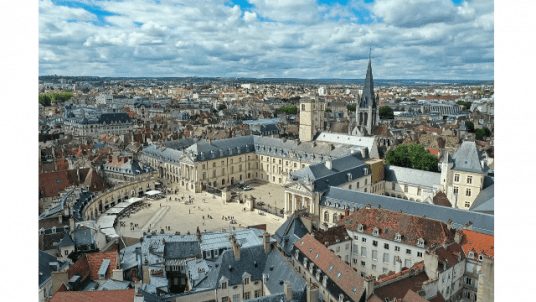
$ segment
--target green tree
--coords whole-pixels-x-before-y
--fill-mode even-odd
[[[466,125],[468,132],[473,133],[475,132],[474,124],[470,121],[466,121]]]
[[[326,107],[325,112],[331,112],[333,111],[329,108],[327,108]]]
[[[481,140],[485,137],[489,137],[491,133],[489,129],[488,128],[484,128],[482,129],[477,129],[475,130],[476,138],[477,140]]]
[[[388,106],[382,106],[384,107],[380,107],[379,112],[380,118],[383,119],[392,119],[394,118],[394,114],[392,109]]]
[[[286,106],[284,106],[277,109],[276,111],[281,112],[286,112],[288,114],[296,114],[297,112],[297,108],[296,106],[288,105]]]
[[[438,158],[433,155],[420,144],[414,143],[409,144],[402,144],[398,146],[394,149],[389,151],[386,156],[386,164],[392,165],[435,172],[438,172]]]
[[[355,111],[356,110],[356,106],[354,105],[348,105],[347,108],[349,111]]]
[[[227,108],[226,105],[222,104],[218,106],[218,110],[221,110],[219,111],[226,109]]]

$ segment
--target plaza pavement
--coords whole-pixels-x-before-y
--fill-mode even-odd
[[[284,221],[284,218],[267,215],[259,215],[257,211],[244,211],[245,205],[235,202],[224,204],[221,197],[214,197],[208,193],[177,192],[179,194],[166,194],[166,198],[155,200],[145,200],[152,206],[120,219],[125,222],[126,227],[120,227],[120,223],[116,223],[116,232],[120,235],[137,238],[141,238],[149,226],[151,231],[159,232],[163,228],[165,233],[171,233],[180,232],[184,234],[188,232],[195,233],[198,227],[203,232],[219,231],[223,229],[228,230],[243,228],[251,225],[266,224],[268,233],[274,234]],[[284,203],[282,187],[276,184],[249,184],[255,189],[244,193],[250,194],[274,206],[282,207]],[[222,216],[233,216],[237,223],[230,225],[230,220],[222,220]],[[182,196],[186,202],[189,196],[193,196],[194,201],[191,205],[180,201]],[[134,230],[130,230],[130,222],[139,225]],[[208,215],[212,216],[212,219],[208,219]],[[274,191],[276,187],[280,192]],[[160,208],[170,207],[166,210]],[[165,229],[169,226],[170,230]]]

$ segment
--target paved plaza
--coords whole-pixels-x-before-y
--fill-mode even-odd
[[[155,200],[146,199],[146,204],[150,202],[151,206],[121,219],[126,224],[122,228],[118,222],[115,227],[117,233],[124,236],[138,238],[143,236],[143,232],[152,231],[158,232],[162,229],[167,233],[181,232],[183,234],[188,232],[195,233],[198,227],[203,232],[219,231],[223,229],[228,230],[235,228],[244,228],[251,225],[266,224],[268,232],[272,234],[279,228],[285,219],[269,215],[259,215],[257,210],[251,211],[244,211],[246,205],[235,202],[223,203],[221,197],[214,197],[208,193],[179,192],[178,194],[166,194],[166,198]],[[264,201],[279,206],[284,202],[275,198],[272,186],[268,187],[263,184],[251,184],[255,189],[245,193],[258,197]],[[234,216],[235,224],[231,224],[229,220],[224,220],[221,216]],[[194,200],[192,204],[184,204],[191,195]],[[131,223],[139,226],[131,230]],[[279,199],[284,196],[280,191]],[[281,191],[283,187],[277,186]],[[262,194],[266,194],[267,198]]]
[[[271,206],[280,209],[285,207],[284,202],[284,189],[282,185],[269,183],[270,182],[259,180],[255,180],[250,182],[245,183],[254,189],[249,191],[244,191],[233,186],[231,187],[231,191],[242,192],[247,196],[251,195],[256,198],[257,202],[262,201]]]

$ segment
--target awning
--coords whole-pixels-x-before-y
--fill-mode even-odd
[[[157,190],[150,190],[152,191],[145,192],[145,195],[153,196],[155,195],[162,194],[162,192]]]
[[[106,210],[106,214],[118,214],[122,212],[125,208],[121,207],[115,207],[111,209],[110,208],[107,212]]]
[[[132,203],[137,202],[143,200],[143,198],[134,197],[129,199],[128,198],[127,202]],[[121,202],[120,204],[122,204]]]
[[[160,183],[159,182],[155,182],[155,185],[160,185]]]

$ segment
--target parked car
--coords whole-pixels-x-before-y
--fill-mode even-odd
[[[260,206],[264,206],[266,204],[262,201],[260,201],[256,203],[258,204],[256,205]]]

